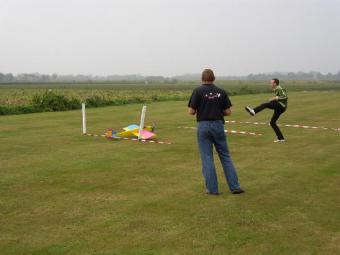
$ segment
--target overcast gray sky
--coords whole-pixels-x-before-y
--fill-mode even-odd
[[[280,71],[306,71],[337,72],[340,68],[340,0],[0,0],[0,72],[11,72],[15,73],[30,72],[70,74],[89,74],[98,75],[121,74],[163,75],[168,76],[187,73],[200,73],[203,68],[209,67],[214,69],[218,75],[242,75],[252,73]]]

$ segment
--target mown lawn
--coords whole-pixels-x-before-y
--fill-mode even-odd
[[[176,128],[180,126],[195,126],[195,119],[186,114],[186,102],[161,102],[148,105],[146,124],[156,123],[159,140],[172,141],[173,145],[144,144],[132,141],[110,141],[100,137],[81,136],[81,112],[77,111],[32,114],[0,117],[0,254],[111,254],[271,254],[340,254],[340,133],[336,131],[282,128],[288,142],[281,144],[273,144],[274,134],[270,127],[241,124],[227,124],[226,128],[263,133],[261,137],[246,136],[233,134],[228,136],[229,145],[245,194],[236,196],[229,193],[218,160],[217,164],[221,196],[205,196],[200,162],[194,130]],[[280,123],[313,125],[340,128],[340,92],[295,92],[289,94],[289,110],[280,118]],[[88,132],[101,133],[108,128],[119,129],[129,124],[138,123],[141,105],[122,106],[88,109]],[[254,105],[268,98],[268,94],[232,96],[233,114],[229,120],[256,121],[269,121],[271,111],[264,112],[254,118],[248,115],[243,108],[247,104]]]

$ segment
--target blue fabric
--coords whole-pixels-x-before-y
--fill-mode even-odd
[[[224,125],[223,121],[218,120],[216,121],[202,121],[198,122],[197,127],[197,136],[201,159],[202,161],[202,170],[205,181],[206,188],[207,192],[212,193],[218,193],[218,184],[216,172],[213,155],[213,146],[214,146],[219,156],[224,172],[224,174],[230,190],[240,189],[240,187],[237,174],[229,153],[229,150],[227,145],[226,136],[224,129]]]

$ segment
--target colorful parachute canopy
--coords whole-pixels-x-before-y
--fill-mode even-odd
[[[135,124],[132,124],[128,126],[123,128],[124,131],[118,133],[115,131],[111,129],[107,130],[106,135],[106,137],[129,137],[138,138],[139,134],[139,126]],[[148,126],[144,128],[141,133],[141,139],[148,140],[148,139],[152,139],[156,137],[156,134],[152,132],[154,129],[152,126]]]

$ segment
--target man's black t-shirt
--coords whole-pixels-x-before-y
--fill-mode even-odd
[[[201,121],[222,120],[224,121],[223,111],[231,107],[232,105],[226,92],[222,89],[212,84],[204,84],[194,90],[189,101],[188,106],[196,110],[197,112],[196,117],[198,122]]]

